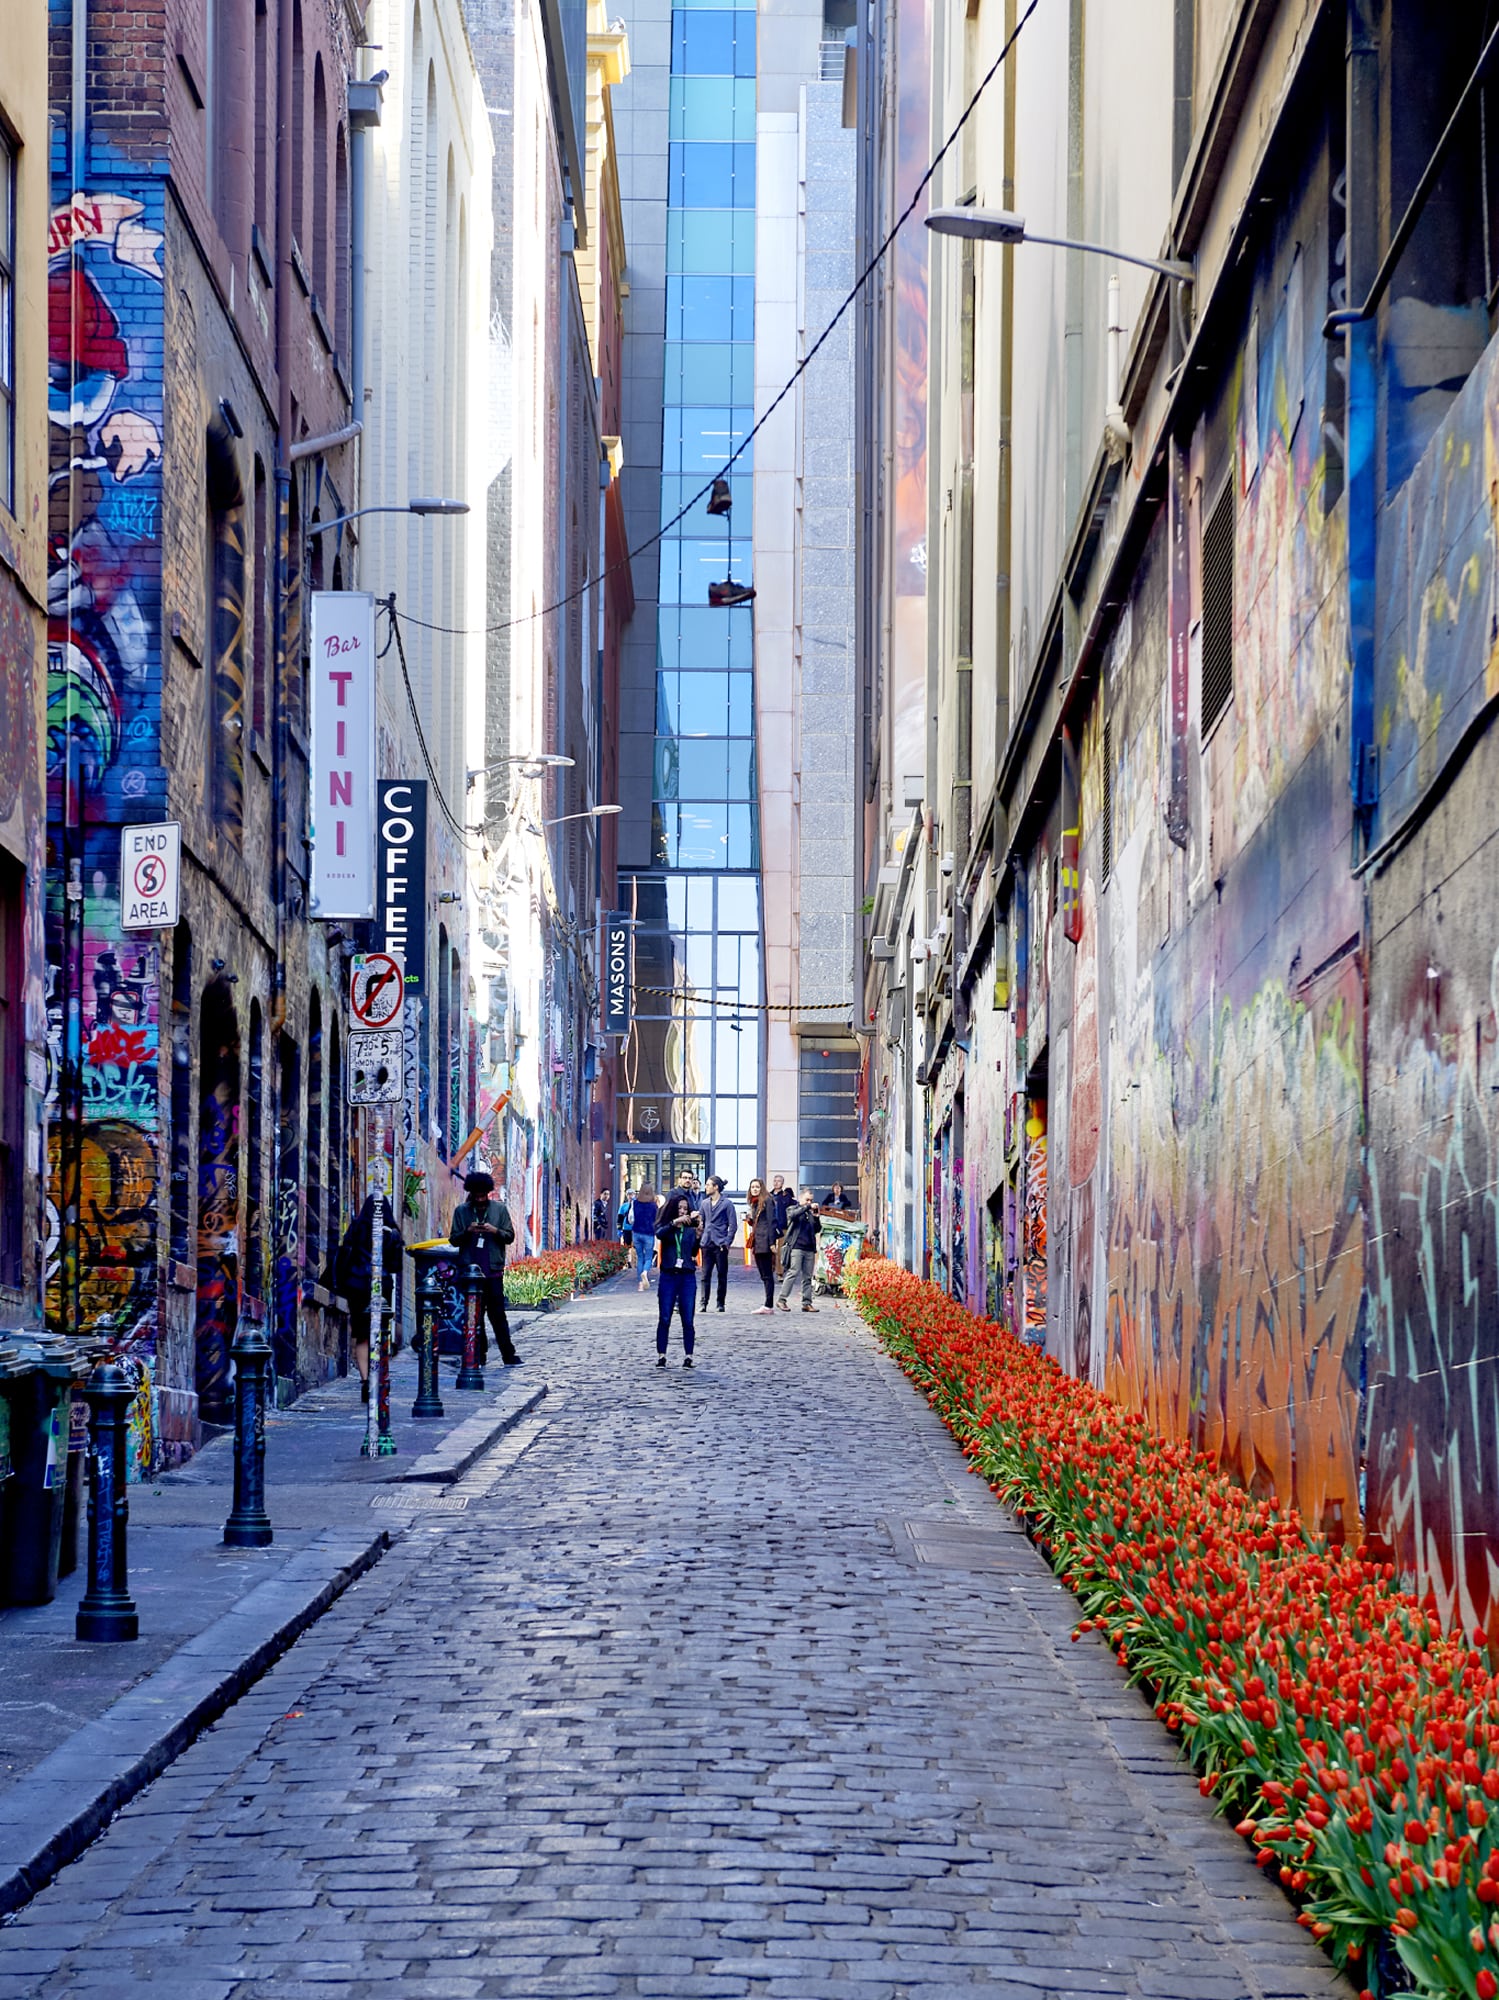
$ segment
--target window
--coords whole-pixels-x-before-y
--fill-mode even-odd
[[[1205,736],[1232,701],[1234,685],[1234,619],[1235,501],[1232,472],[1208,515],[1202,531],[1201,726]]]
[[[450,1063],[450,1034],[451,1030],[448,934],[445,926],[440,924],[437,963],[437,1007],[435,1069],[439,1079],[445,1079]],[[434,1135],[441,1156],[446,1159],[448,1155],[447,1135],[448,1091],[445,1083],[440,1082],[437,1129]]]
[[[178,1265],[186,1265],[189,1259],[192,1167],[191,1140],[192,1093],[192,956],[190,928],[185,921],[179,921],[172,938],[171,1071],[171,1138],[169,1238],[171,1259]]]
[[[345,127],[340,121],[335,140],[335,205],[334,212],[335,264],[329,280],[333,317],[335,346],[340,355],[348,358],[350,343],[349,316],[350,294],[350,267],[349,168]]]
[[[270,128],[271,104],[269,57],[269,18],[266,0],[255,0],[254,31],[254,183],[253,222],[263,233],[269,230],[271,157],[272,145]]]
[[[8,132],[0,125],[0,503],[14,513],[16,356],[15,310],[16,273],[17,149]]]
[[[299,247],[305,231],[305,139],[306,117],[305,94],[305,63],[302,16],[300,0],[293,0],[293,25],[291,168],[292,180],[290,198],[293,236]],[[278,253],[285,255],[283,245]]]
[[[25,1068],[22,951],[26,873],[11,857],[0,854],[0,1283],[19,1286],[22,1276],[22,1247],[25,1227],[21,1170],[24,1117]]]
[[[322,60],[319,54],[314,63],[313,112],[312,216],[311,277],[314,291],[324,300],[328,295],[328,185],[329,175],[327,98]]]
[[[264,1231],[263,1114],[264,1071],[262,1010],[258,1000],[252,1000],[249,1011],[248,1088],[246,1111],[246,1135],[245,1282],[248,1293],[255,1298],[264,1298]]]
[[[733,76],[751,78],[755,75],[755,14],[745,11],[678,9],[673,14],[672,70],[676,76]]]
[[[253,618],[251,648],[251,727],[255,738],[264,738],[267,727],[267,679],[270,621],[270,583],[274,570],[270,541],[269,494],[266,470],[263,460],[257,455],[254,460],[253,543],[251,570],[253,597]]]
[[[754,335],[754,282],[753,277],[721,275],[691,276],[672,275],[667,277],[666,338],[672,341],[750,342]],[[754,149],[724,148],[732,152]],[[673,148],[673,152],[693,150]]]
[[[211,786],[212,808],[217,827],[238,847],[242,841],[244,776],[243,748],[245,672],[245,505],[233,437],[222,417],[215,419],[207,434],[208,601],[205,624],[208,640]]]
[[[323,1059],[322,1013],[320,994],[314,988],[309,1005],[307,1106],[306,1113],[306,1271],[315,1283],[320,1277],[322,1261]]]
[[[714,209],[755,207],[755,146],[748,144],[696,143],[672,145],[669,150],[669,200],[672,206]]]
[[[326,1238],[330,1255],[335,1251],[343,1230],[343,1086],[340,1024],[335,1011],[329,1030],[329,1082],[327,1106],[328,1143],[327,1162],[327,1219]]]

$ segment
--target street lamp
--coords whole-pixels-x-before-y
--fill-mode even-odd
[[[1182,284],[1190,284],[1196,275],[1192,263],[1146,257],[1089,241],[1034,233],[1028,229],[1024,218],[1015,212],[961,206],[933,210],[925,219],[925,226],[935,234],[1009,245],[1022,241],[1099,255],[1151,270]]]
[[[620,804],[604,804],[592,807],[584,812],[564,815],[538,822],[528,819],[523,823],[528,831],[539,834],[543,829],[560,824],[583,819],[591,819],[620,814],[623,810]]]
[[[568,756],[549,753],[519,753],[498,760],[485,766],[469,770],[467,774],[467,786],[470,790],[477,779],[498,774],[512,764],[519,765],[523,776],[528,778],[542,775],[546,769],[574,768],[575,760]]]
[[[414,514],[420,516],[453,516],[466,515],[470,512],[469,503],[458,499],[435,497],[419,497],[400,505],[373,505],[348,512],[326,522],[315,522],[305,530],[308,539],[345,525],[353,520],[375,513]]]

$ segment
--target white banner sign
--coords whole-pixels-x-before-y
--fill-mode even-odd
[[[376,905],[376,758],[374,597],[366,592],[313,592],[311,621],[312,721],[312,833],[311,916],[316,920],[373,918]]]

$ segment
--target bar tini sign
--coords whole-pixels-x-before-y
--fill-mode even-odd
[[[311,625],[312,715],[312,858],[310,909],[315,920],[373,918],[376,907],[376,759],[374,597],[368,593],[340,591],[313,593]]]

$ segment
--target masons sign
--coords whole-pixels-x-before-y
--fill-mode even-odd
[[[604,1032],[610,1034],[626,1034],[630,1029],[632,1013],[631,927],[628,917],[623,912],[609,912],[604,920],[603,984],[601,1025]]]
[[[157,930],[175,927],[179,917],[181,832],[180,823],[165,822],[149,825],[127,826],[121,829],[121,923],[124,930]]]

